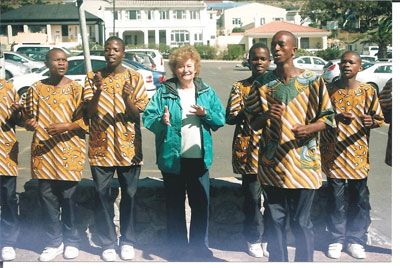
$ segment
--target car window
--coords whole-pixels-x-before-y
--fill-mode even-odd
[[[18,62],[23,62],[22,58],[18,56],[11,54],[4,54],[5,58],[6,59]]]
[[[325,63],[319,59],[317,58],[313,58],[314,64],[319,65],[324,65]]]
[[[72,61],[68,61],[68,69],[66,73],[66,75],[76,75],[83,74],[85,73],[84,62],[83,60],[70,60]]]
[[[377,67],[375,71],[373,72],[376,73],[390,73],[392,72],[391,67],[391,65],[383,65],[378,67]]]
[[[311,64],[311,59],[309,58],[301,58],[299,59],[298,59],[297,63],[302,64]]]
[[[91,60],[92,65],[92,69],[95,70],[104,69],[106,66],[106,61],[100,60]]]
[[[365,70],[374,65],[373,63],[367,62],[363,62],[362,65],[363,70]]]

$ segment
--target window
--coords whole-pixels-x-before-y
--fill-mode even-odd
[[[190,36],[188,31],[184,30],[173,30],[171,33],[171,43],[174,44],[182,44],[189,43],[190,39]]]
[[[275,18],[272,19],[275,21],[283,21],[283,18],[279,17]]]
[[[232,18],[232,24],[237,25],[241,25],[242,21],[241,23],[241,18]]]
[[[313,58],[314,64],[319,65],[325,65],[325,63],[319,59],[315,58]]]
[[[199,19],[200,18],[199,13],[199,11],[192,11],[194,10],[190,11],[190,19],[195,20],[195,19]]]
[[[212,21],[213,17],[213,14],[210,14],[210,18]]]
[[[297,63],[302,64],[311,64],[311,59],[308,57],[304,57],[306,58],[302,58],[297,61]]]
[[[32,26],[28,26],[28,28],[29,32],[34,33],[47,33],[47,29],[46,25],[30,25]]]
[[[176,10],[174,11],[173,12],[173,18],[176,19],[186,19],[186,11],[184,10]]]
[[[202,33],[195,33],[194,36],[194,41],[202,41]]]
[[[4,54],[4,58],[7,60],[10,60],[18,62],[24,62],[24,60],[20,57],[16,55],[12,54]]]
[[[152,11],[150,10],[145,12],[147,13],[147,20],[152,20],[153,15],[152,17]]]
[[[117,20],[118,20],[118,11],[115,11],[114,14],[114,19]]]
[[[260,18],[260,25],[264,25],[265,23],[265,18]]]
[[[390,65],[384,65],[377,67],[375,71],[373,72],[376,73],[392,73],[392,66]]]
[[[160,20],[169,20],[169,11],[167,10],[165,11],[160,11]]]
[[[303,49],[308,49],[309,47],[309,38],[304,38],[304,37],[300,39],[300,47]]]
[[[139,20],[141,19],[141,15],[139,10],[132,10],[134,11],[129,11],[129,19],[132,20]]]

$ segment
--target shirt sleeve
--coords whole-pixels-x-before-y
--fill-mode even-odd
[[[244,112],[244,98],[243,94],[241,90],[241,85],[238,81],[238,83],[233,84],[228,101],[226,111],[226,123],[232,125],[242,122],[240,114]]]
[[[72,118],[72,122],[76,123],[80,128],[86,132],[90,131],[89,130],[89,124],[88,119],[87,119],[83,117],[84,111],[83,93],[84,93],[83,87],[81,85],[77,85],[79,86],[74,87],[74,102],[76,110],[75,111]]]
[[[374,88],[373,86],[369,86],[367,91],[366,98],[366,102],[365,107],[369,108],[368,109],[368,110],[364,112],[366,114],[371,115],[375,124],[379,127],[381,127],[384,121],[384,119],[377,92]]]
[[[40,81],[37,82],[30,86],[27,92],[26,97],[24,101],[23,108],[23,120],[25,121],[28,119],[34,118],[37,116],[38,110],[38,94],[37,92],[40,86]]]
[[[335,112],[331,103],[329,94],[325,84],[321,76],[313,84],[319,94],[319,111],[317,111],[317,115],[315,119],[315,121],[323,122],[327,125],[333,128],[337,127],[336,126],[335,117]]]
[[[134,92],[132,93],[130,97],[133,104],[138,108],[140,112],[144,111],[149,101],[146,90],[145,86],[145,82],[142,75],[141,74],[137,72],[132,71],[130,72],[131,78],[131,83],[134,88]]]
[[[83,101],[88,102],[86,101],[90,101],[93,97],[94,90],[95,86],[94,79],[94,72],[89,72],[86,76],[85,81],[83,93]]]

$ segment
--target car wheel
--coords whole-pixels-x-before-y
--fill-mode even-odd
[[[7,70],[5,70],[5,76],[6,80],[11,79],[13,77],[12,73]]]

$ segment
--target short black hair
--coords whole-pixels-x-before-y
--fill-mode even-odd
[[[250,57],[250,56],[254,50],[258,48],[262,48],[266,50],[268,55],[268,59],[270,57],[269,55],[270,53],[268,47],[266,43],[256,43],[250,48],[249,53],[249,59]]]
[[[356,57],[361,65],[361,58],[359,53],[355,51],[347,51],[345,52],[341,55],[341,60],[343,59],[345,55],[350,54],[356,56]]]
[[[105,47],[106,45],[109,41],[110,41],[114,40],[121,43],[122,44],[122,48],[124,52],[125,50],[125,44],[123,40],[117,36],[112,36],[108,38],[105,42]]]
[[[46,54],[45,57],[45,61],[48,62],[50,58],[50,54],[54,51],[61,51],[66,54],[64,50],[60,48],[54,48],[50,49]]]
[[[297,39],[295,35],[291,32],[285,30],[281,30],[281,31],[276,32],[273,37],[272,39],[274,39],[276,35],[280,34],[284,34],[289,35],[292,40],[293,43],[296,48],[298,47]]]

